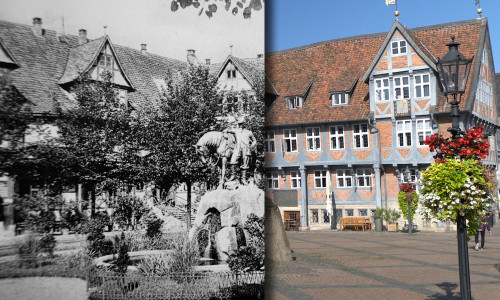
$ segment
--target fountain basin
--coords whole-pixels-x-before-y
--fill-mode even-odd
[[[138,271],[137,264],[143,259],[150,256],[158,255],[171,254],[174,250],[148,250],[144,251],[139,251],[127,252],[130,258],[131,264],[127,267],[127,271]],[[230,271],[228,264],[224,261],[216,261],[212,259],[206,258],[199,258],[199,265],[192,268],[196,271],[200,271],[221,272]],[[116,259],[118,255],[108,255],[96,258],[94,261],[95,265],[99,267],[100,266],[108,269],[114,266],[114,259]]]

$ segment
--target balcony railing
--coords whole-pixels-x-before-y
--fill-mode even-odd
[[[394,116],[402,116],[411,115],[411,102],[409,99],[406,99],[402,100],[395,100],[394,103]]]

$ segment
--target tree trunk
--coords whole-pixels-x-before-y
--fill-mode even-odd
[[[90,204],[91,208],[90,215],[91,217],[95,215],[96,203],[96,188],[94,184],[91,187],[91,195]]]
[[[187,190],[186,205],[186,218],[187,230],[189,233],[189,231],[191,227],[191,183],[192,182],[188,181],[186,183]]]
[[[285,232],[284,227],[279,209],[275,203],[271,199],[266,197],[265,200],[265,240],[266,244],[265,255],[266,262],[274,262],[278,263],[292,260],[291,251],[288,239]]]

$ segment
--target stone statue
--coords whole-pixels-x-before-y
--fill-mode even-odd
[[[247,173],[251,163],[253,157],[256,152],[257,142],[255,137],[251,131],[243,127],[244,119],[239,119],[235,126],[229,128],[224,130],[223,133],[234,134],[236,141],[236,145],[231,157],[229,163],[231,167],[231,176],[229,181],[235,180],[237,172],[236,171],[237,165],[241,162],[240,166],[241,174],[240,180],[242,184],[247,184]]]
[[[210,164],[211,166],[220,165],[221,171],[219,184],[219,188],[223,188],[226,181],[226,176],[227,166],[229,162],[231,174],[228,182],[234,181],[239,177],[241,183],[245,185],[248,184],[247,177],[247,172],[253,164],[255,159],[257,142],[255,137],[251,131],[245,128],[239,126],[244,122],[241,118],[238,123],[234,122],[232,127],[226,129],[222,132],[216,131],[211,131],[204,134],[199,140],[196,145],[196,151],[202,162]],[[239,175],[237,170],[239,164],[241,173]]]
[[[196,145],[196,151],[203,163],[207,163],[213,166],[220,165],[221,171],[219,184],[219,188],[222,188],[225,181],[226,168],[228,159],[232,157],[236,143],[236,139],[234,135],[224,133],[217,131],[211,131],[204,134],[198,141]]]

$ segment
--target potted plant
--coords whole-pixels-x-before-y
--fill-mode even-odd
[[[397,232],[399,228],[398,229],[399,224],[397,222],[401,215],[399,211],[395,209],[386,209],[384,215],[384,219],[388,224],[388,231],[393,231]]]
[[[375,217],[374,215],[375,229],[377,231],[382,231],[383,228],[382,221],[384,218],[385,213],[385,209],[381,208],[376,208]]]

